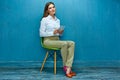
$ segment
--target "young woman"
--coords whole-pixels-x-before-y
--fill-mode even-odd
[[[55,6],[53,2],[49,2],[47,3],[46,4],[44,10],[43,18],[42,18],[40,27],[39,32],[40,30],[40,37],[44,37],[44,41],[43,43],[44,45],[49,47],[50,45],[50,47],[61,48],[61,52],[63,63],[63,70],[64,70],[67,77],[72,78],[72,76],[75,76],[76,74],[74,71],[73,73],[71,69],[72,65],[74,56],[74,51],[75,43],[72,41],[61,41],[59,38],[59,34],[60,36],[63,32],[63,30],[59,30],[60,26],[60,21],[55,15],[56,10]]]

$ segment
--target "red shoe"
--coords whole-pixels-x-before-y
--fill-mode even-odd
[[[72,76],[69,72],[67,75],[66,73],[66,77],[71,78],[72,78]]]
[[[72,78],[72,77],[71,73],[66,74],[67,68],[67,66],[65,66],[64,65],[63,70],[65,73],[66,77],[71,78]]]
[[[76,73],[71,71],[70,73],[72,76],[76,76]]]

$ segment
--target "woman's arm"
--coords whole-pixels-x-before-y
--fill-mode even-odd
[[[42,37],[53,36],[54,35],[53,31],[49,31],[49,32],[45,29],[47,29],[46,26],[47,28],[46,23],[47,21],[44,17],[41,21],[40,29],[39,30],[41,38]]]

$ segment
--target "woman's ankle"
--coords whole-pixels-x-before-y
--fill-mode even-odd
[[[66,74],[69,74],[71,72],[71,68],[69,67],[67,67],[66,70]]]

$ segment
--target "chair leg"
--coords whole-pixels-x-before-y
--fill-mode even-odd
[[[48,56],[48,50],[46,54],[46,55],[42,64],[42,66],[40,70],[41,73],[42,71],[42,70],[46,61],[46,60]]]
[[[54,74],[56,74],[56,51],[54,51]]]

